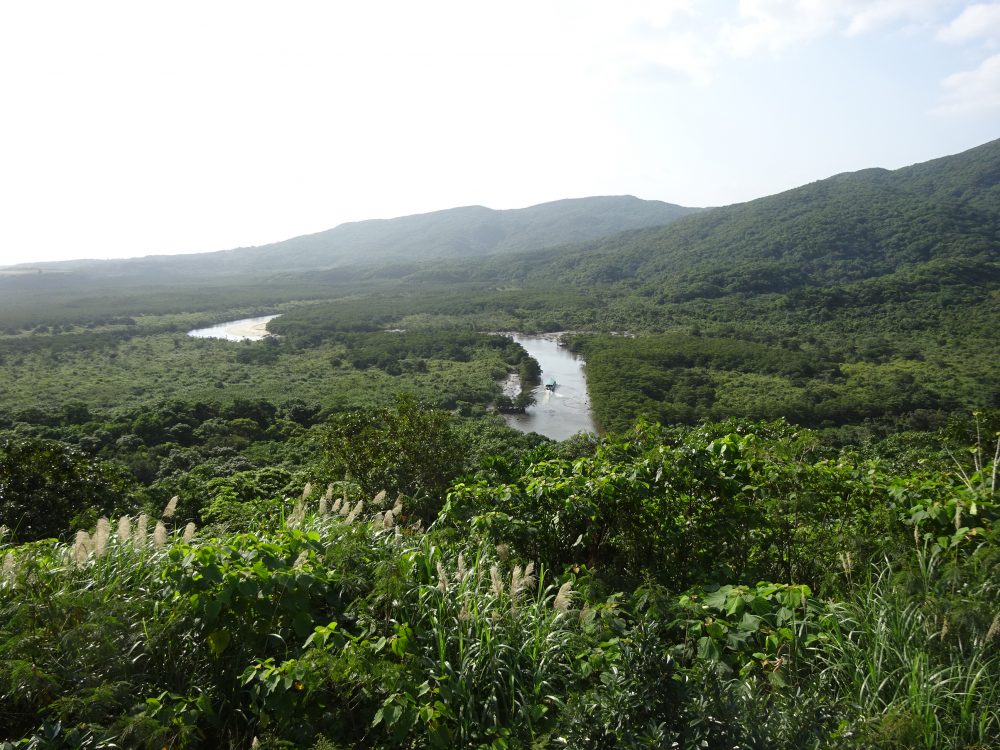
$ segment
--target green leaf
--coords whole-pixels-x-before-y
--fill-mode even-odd
[[[292,618],[292,625],[297,636],[304,637],[313,630],[313,619],[310,613],[300,609]]]
[[[726,611],[729,616],[739,615],[744,609],[746,605],[743,596],[735,596],[730,600]]]
[[[719,661],[721,658],[721,653],[715,641],[709,637],[705,636],[698,639],[698,654],[699,658],[709,661]]]
[[[209,623],[213,623],[218,619],[222,606],[222,602],[218,600],[211,600],[205,606],[204,614],[205,616],[205,621]]]
[[[229,631],[224,629],[220,629],[209,634],[207,639],[211,652],[217,656],[222,654],[231,642],[231,635]]]
[[[731,649],[735,651],[741,650],[744,646],[747,640],[751,637],[752,633],[744,631],[735,630],[728,633],[726,637],[726,645]]]
[[[707,625],[706,629],[709,636],[714,639],[719,639],[723,637],[727,631],[727,628],[720,622],[717,621]]]
[[[721,610],[725,610],[727,605],[727,600],[733,587],[728,585],[722,587],[716,591],[705,596],[703,602],[706,606]]]
[[[760,627],[762,620],[760,616],[748,613],[745,613],[738,626],[741,631],[756,632]]]

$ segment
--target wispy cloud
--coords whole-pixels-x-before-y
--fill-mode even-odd
[[[985,59],[974,69],[954,73],[943,80],[941,86],[941,95],[938,106],[932,111],[936,114],[951,116],[976,116],[1000,109],[1000,54],[994,54]],[[938,30],[937,39],[943,42],[980,50],[984,55],[1000,41],[1000,2],[970,4],[949,23]]]
[[[571,34],[585,42],[586,46],[578,50],[581,58],[592,60],[597,67],[619,79],[656,80],[680,78],[698,82],[710,81],[715,65],[715,55],[710,35],[706,30],[711,28],[711,23],[690,0],[632,0],[613,4],[602,1],[592,2],[571,1],[572,15],[576,18]]]
[[[853,36],[872,32],[888,26],[897,25],[905,27],[919,27],[934,23],[942,11],[954,3],[950,0],[881,0],[871,1],[862,0],[854,2],[830,3],[834,5],[843,5],[845,9],[846,33]]]
[[[982,3],[971,5],[964,9],[962,13],[949,24],[941,29],[938,34],[938,39],[950,43],[961,43],[976,40],[985,40],[989,43],[994,44],[1000,39],[1000,2]]]
[[[809,2],[805,0],[741,0],[737,19],[723,26],[720,37],[726,51],[738,57],[747,57],[762,51],[776,53],[788,47],[831,32],[836,28],[836,9],[832,4]]]
[[[836,33],[851,36],[858,36],[892,26],[926,25],[932,22],[948,4],[950,0],[740,0],[737,20],[724,26],[721,35],[726,47],[734,56],[743,57],[762,51],[776,53],[788,47],[830,34]]]
[[[740,0],[722,14],[680,1],[667,4],[662,11],[645,2],[632,5],[628,25],[619,27],[617,54],[608,58],[621,76],[639,79],[673,80],[679,78],[702,84],[711,83],[729,62],[765,55],[780,57],[784,52],[830,36],[848,37],[915,32],[946,43],[965,44],[972,55],[989,55],[1000,41],[1000,0],[970,4],[949,0]],[[941,81],[938,102],[933,112],[953,116],[975,116],[1000,107],[1000,56],[994,54],[974,68],[953,73]]]
[[[620,46],[616,59],[629,73],[659,71],[668,75],[683,75],[696,82],[709,82],[727,61],[752,57],[761,54],[777,55],[785,50],[829,35],[858,36],[888,29],[931,29],[941,24],[954,0],[741,0],[720,13],[717,6],[708,11],[705,5],[675,0],[662,3],[638,2],[615,6]],[[604,25],[601,11],[590,8],[592,20],[601,25],[597,36],[606,35],[616,24]],[[628,23],[622,26],[622,8],[627,8]]]
[[[978,114],[1000,109],[1000,54],[995,54],[985,60],[975,69],[950,75],[942,83],[943,95],[940,105],[935,109],[935,113],[945,115],[961,115]]]

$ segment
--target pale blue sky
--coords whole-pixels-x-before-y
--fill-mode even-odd
[[[205,251],[270,242],[354,221],[474,204],[507,209],[568,197],[625,193],[687,205],[720,205],[760,197],[841,172],[876,166],[893,168],[957,152],[1000,137],[1000,0],[975,3],[935,0],[719,0],[435,2],[170,2],[36,0],[0,5],[0,263]]]

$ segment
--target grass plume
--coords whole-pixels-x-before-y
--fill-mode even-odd
[[[131,526],[131,518],[126,515],[120,517],[117,529],[117,534],[118,542],[122,544],[130,541],[132,533]]]
[[[161,517],[165,519],[171,519],[175,514],[179,498],[177,495],[173,495],[164,508]]]
[[[553,601],[553,608],[560,612],[566,612],[570,610],[574,594],[572,581],[566,581],[560,587]]]
[[[110,521],[105,517],[98,518],[94,536],[94,550],[96,558],[101,558],[106,552],[110,535]]]
[[[137,548],[141,548],[145,546],[147,542],[148,533],[147,528],[149,519],[146,513],[142,513],[138,516],[134,532],[133,541]]]
[[[153,546],[157,549],[161,549],[166,545],[167,539],[167,530],[162,521],[158,521],[154,529],[153,536]]]

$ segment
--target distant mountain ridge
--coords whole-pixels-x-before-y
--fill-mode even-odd
[[[346,223],[321,232],[266,245],[187,255],[166,255],[107,261],[72,261],[29,265],[54,270],[81,271],[112,275],[130,275],[151,272],[184,275],[190,273],[257,273],[318,270],[351,264],[400,261],[415,262],[435,259],[476,257],[526,251],[596,239],[632,229],[661,226],[700,210],[631,196],[604,196],[554,201],[520,209],[496,210],[480,206],[469,206],[389,219],[378,219]]]

